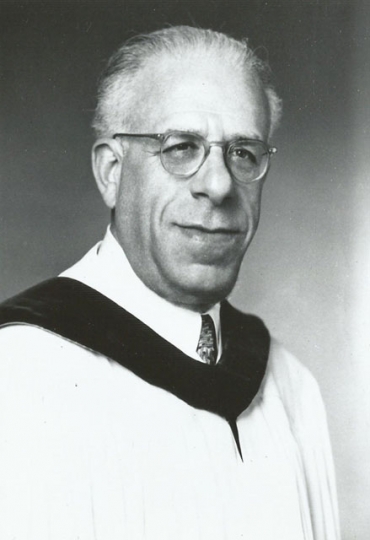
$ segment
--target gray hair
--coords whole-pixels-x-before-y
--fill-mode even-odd
[[[112,136],[115,132],[130,128],[132,106],[137,93],[135,83],[138,73],[145,67],[148,60],[156,56],[167,54],[172,57],[179,56],[189,49],[213,52],[221,57],[227,56],[228,62],[233,64],[235,68],[256,76],[260,82],[268,102],[270,117],[270,136],[277,126],[281,117],[282,103],[271,82],[271,71],[268,63],[259,59],[249,46],[247,40],[237,40],[219,32],[187,26],[178,26],[163,29],[146,35],[139,35],[125,42],[110,59],[101,77],[98,89],[98,101],[92,125],[97,137]]]

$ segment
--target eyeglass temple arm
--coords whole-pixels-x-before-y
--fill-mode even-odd
[[[117,133],[113,135],[113,138],[124,136],[128,137],[145,138],[149,138],[159,140],[162,138],[163,138],[163,134],[157,134],[159,133],[153,134],[140,134],[134,133],[136,134],[126,133]]]

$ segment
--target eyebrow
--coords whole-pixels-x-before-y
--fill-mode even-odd
[[[188,133],[191,134],[203,136],[200,131],[195,129],[189,128],[184,129],[178,128],[170,128],[163,131],[163,134],[166,134],[174,132]]]

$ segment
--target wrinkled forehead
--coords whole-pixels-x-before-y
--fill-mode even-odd
[[[259,132],[261,137],[268,133],[269,125],[268,103],[260,82],[253,73],[239,68],[214,54],[205,54],[201,51],[190,51],[181,55],[163,55],[149,60],[137,79],[135,105],[136,117],[141,129],[160,130],[166,128],[166,124],[173,118],[180,123],[183,116],[195,120],[199,115],[199,122],[203,118],[215,118],[224,125],[226,131],[240,131],[244,127]],[[175,125],[175,129],[185,129],[187,126]]]

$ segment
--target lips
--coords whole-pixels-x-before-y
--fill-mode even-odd
[[[202,249],[207,247],[217,251],[226,249],[228,250],[244,241],[245,234],[238,229],[233,227],[228,227],[222,226],[212,227],[196,224],[189,224],[185,225],[176,225],[182,237],[190,241],[193,246],[203,246]]]
[[[237,235],[242,234],[240,230],[236,228],[231,227],[217,226],[210,227],[202,225],[195,224],[191,224],[183,225],[178,224],[177,226],[185,232],[187,231],[201,234],[210,235]]]

